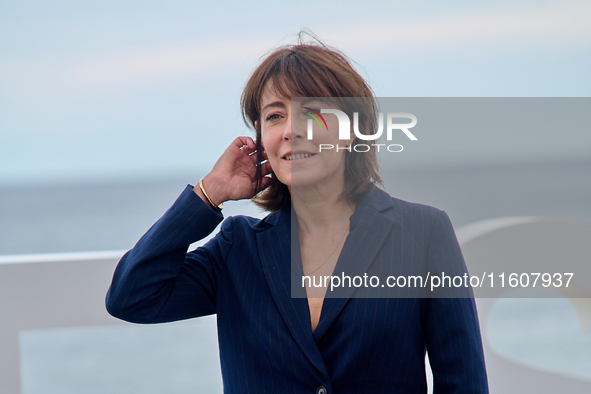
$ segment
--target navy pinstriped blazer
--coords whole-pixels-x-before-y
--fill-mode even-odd
[[[383,298],[325,298],[319,323],[313,333],[306,298],[292,298],[290,292],[290,211],[286,210],[272,214],[261,220],[243,216],[231,217],[223,222],[219,233],[202,247],[187,253],[190,244],[210,234],[223,218],[202,201],[189,185],[166,213],[118,263],[106,301],[109,314],[125,320],[138,323],[168,322],[216,313],[224,393],[313,393],[325,391],[331,394],[388,393],[425,393],[427,389],[424,362],[427,350],[434,375],[434,393],[488,393],[488,386],[476,309],[473,299]],[[386,264],[396,267],[412,264],[428,264],[442,267],[464,261],[447,214],[437,209],[392,198],[385,191],[375,188],[366,193],[357,204],[348,235],[337,265],[344,259],[356,259],[358,272],[371,272],[373,267]]]

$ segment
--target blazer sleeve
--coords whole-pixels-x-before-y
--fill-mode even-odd
[[[469,292],[447,293],[448,298],[431,298],[427,300],[426,345],[433,374],[433,393],[488,393],[487,375],[476,307],[470,287]],[[435,219],[429,243],[428,262],[432,274],[458,275],[463,276],[467,271],[460,247],[450,220],[445,212],[440,211]]]
[[[187,254],[188,245],[209,235],[223,219],[222,213],[217,213],[197,196],[189,184],[172,206],[149,230],[138,242],[135,246],[122,257],[115,270],[111,285],[106,295],[106,306],[109,313],[117,318],[136,323],[154,323],[165,322],[212,314],[216,311],[216,294],[218,281],[224,273],[224,256],[231,247],[232,241],[232,218],[225,220],[219,233],[205,245]]]

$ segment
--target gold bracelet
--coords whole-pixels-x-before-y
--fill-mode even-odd
[[[219,206],[214,203],[210,198],[206,192],[203,185],[203,178],[201,178],[201,180],[199,182],[199,186],[202,192],[212,207],[218,212],[220,212],[223,208],[223,204],[222,202]]]

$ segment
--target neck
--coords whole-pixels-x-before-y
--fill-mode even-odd
[[[328,233],[341,232],[349,225],[349,219],[355,209],[355,204],[340,198],[344,187],[332,187],[335,185],[330,185],[330,187],[323,187],[315,185],[307,187],[298,187],[290,190],[293,207],[297,217],[300,234],[305,235],[323,236]]]

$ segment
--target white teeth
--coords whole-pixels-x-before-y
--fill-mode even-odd
[[[310,153],[299,153],[301,154],[287,155],[286,158],[288,160],[294,160],[306,158],[313,155]]]

